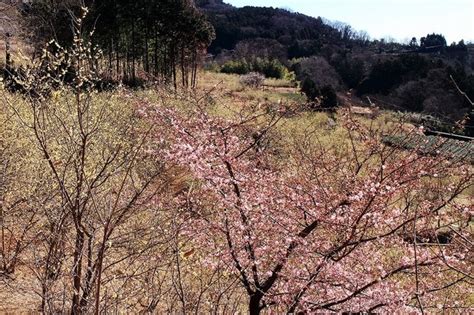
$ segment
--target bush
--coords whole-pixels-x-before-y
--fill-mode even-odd
[[[222,73],[233,74],[238,74],[242,75],[247,74],[251,72],[251,68],[249,64],[244,60],[238,60],[236,61],[232,60],[227,62],[222,66],[221,71]]]
[[[342,86],[340,85],[341,80],[335,69],[329,64],[325,58],[321,57],[313,57],[309,58],[305,58],[298,60],[294,60],[292,67],[295,73],[298,80],[303,81],[308,77],[314,82],[317,87],[330,86],[335,87],[333,88],[338,89]]]
[[[297,82],[296,75],[293,71],[288,71],[290,70],[286,69],[285,74],[283,79],[292,83],[293,83],[294,86],[297,86]]]
[[[265,76],[259,73],[255,72],[252,72],[247,74],[240,77],[240,83],[244,86],[256,88],[260,87],[263,83],[265,79]]]
[[[301,91],[305,94],[309,102],[315,102],[319,97],[320,103],[321,108],[333,108],[339,106],[336,92],[334,88],[330,85],[326,85],[319,89],[314,81],[308,77],[306,77],[303,82],[301,87]]]
[[[217,73],[221,71],[221,67],[215,62],[211,62],[204,65],[204,70],[212,72],[216,72]]]
[[[337,72],[340,76],[342,80],[346,85],[349,89],[357,88],[362,81],[364,77],[365,73],[365,64],[363,60],[355,58],[343,58],[345,59],[334,60],[333,63]]]
[[[399,98],[401,102],[402,107],[408,110],[418,112],[423,110],[423,103],[427,97],[426,92],[426,88],[423,83],[423,81],[410,81],[396,89],[396,93]]]
[[[279,61],[275,59],[272,60],[268,59],[256,58],[252,63],[252,71],[258,72],[263,74],[267,77],[279,79],[283,79],[287,71],[286,67]]]
[[[304,93],[307,98],[309,102],[315,101],[318,96],[320,95],[319,90],[318,90],[314,81],[308,77],[306,77],[303,81],[301,87],[301,92]]]
[[[333,108],[339,106],[338,102],[337,95],[334,89],[330,86],[324,86],[321,90],[321,97],[322,101],[321,102],[321,106],[324,108]]]
[[[281,62],[276,59],[257,58],[248,62],[246,59],[235,60],[231,60],[225,63],[221,68],[221,73],[236,74],[243,75],[252,72],[257,72],[262,74],[266,77],[280,79],[286,78],[284,77],[288,75],[288,70]]]

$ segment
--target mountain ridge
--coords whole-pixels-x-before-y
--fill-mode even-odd
[[[195,0],[195,3],[197,7],[203,10],[208,11],[222,11],[227,10],[236,9],[235,7],[221,0]]]

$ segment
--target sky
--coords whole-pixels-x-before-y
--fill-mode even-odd
[[[224,2],[229,3],[237,7],[246,6],[269,6],[283,8],[316,17],[320,16],[333,21],[340,21],[349,24],[355,29],[361,31],[367,31],[371,38],[393,38],[397,41],[405,41],[415,37],[419,38],[433,32],[442,34],[446,37],[448,44],[454,41],[464,40],[474,42],[474,0],[224,0]]]

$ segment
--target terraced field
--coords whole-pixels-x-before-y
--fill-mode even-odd
[[[384,136],[383,141],[388,144],[406,149],[415,149],[423,154],[436,155],[440,154],[456,160],[464,160],[469,163],[474,164],[474,141],[462,141],[451,139],[442,138],[437,136],[429,136],[417,134],[406,136],[402,135],[394,136]]]

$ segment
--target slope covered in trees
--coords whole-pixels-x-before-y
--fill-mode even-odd
[[[474,99],[474,63],[473,46],[462,41],[448,45],[443,35],[433,33],[420,38],[415,38],[404,44],[382,40],[371,40],[365,32],[357,31],[347,24],[307,16],[282,9],[254,7],[235,8],[220,0],[159,0],[144,0],[134,1],[112,0],[83,1],[76,0],[58,1],[34,0],[24,7],[24,22],[29,31],[29,41],[41,51],[41,47],[52,38],[66,46],[71,44],[70,20],[72,13],[77,15],[82,4],[88,6],[90,11],[84,24],[84,35],[94,31],[93,42],[101,49],[104,59],[97,64],[103,79],[115,81],[121,80],[131,86],[143,85],[144,80],[174,85],[195,86],[198,66],[203,63],[206,51],[213,55],[216,68],[221,72],[243,74],[256,71],[274,78],[296,79],[313,86],[309,100],[352,90],[353,94],[363,98],[370,95],[381,106],[428,114],[444,122],[443,130],[472,134],[474,128],[472,120],[472,106],[458,90],[465,92],[470,99]]]
[[[220,11],[228,10],[233,8],[234,7],[229,4],[225,3],[221,0],[195,0],[195,4],[201,9],[203,10]]]
[[[126,81],[136,82],[138,71],[143,71],[157,80],[176,85],[180,83],[184,86],[195,85],[198,65],[203,54],[214,37],[214,30],[204,17],[195,7],[193,2],[188,0],[164,0],[160,1],[144,0],[134,1],[112,0],[87,1],[83,2],[78,0],[58,1],[35,0],[25,6],[25,25],[31,29],[30,41],[39,48],[53,37],[60,45],[70,46],[72,42],[70,27],[71,16],[77,16],[83,4],[90,8],[83,25],[82,33],[93,35],[92,40],[102,51],[107,60],[106,64],[102,65],[102,70],[111,78],[122,78]]]
[[[453,82],[472,99],[474,98],[474,57],[472,44],[466,44],[462,41],[448,45],[444,35],[432,33],[419,39],[413,38],[409,43],[398,43],[385,40],[370,39],[367,33],[357,31],[347,24],[315,18],[281,9],[254,7],[233,8],[225,6],[221,1],[199,1],[198,5],[202,7],[216,31],[216,39],[209,48],[209,52],[215,56],[215,61],[222,72],[242,74],[257,70],[254,64],[283,64],[290,71],[294,71],[298,80],[314,86],[309,96],[310,100],[323,95],[322,90],[329,92],[345,92],[351,89],[360,97],[372,96],[380,100],[379,105],[398,110],[400,109],[432,115],[437,120],[443,120],[445,131],[454,131],[472,134],[474,127],[474,123],[468,118],[474,109]],[[265,74],[269,72],[266,66],[260,72]],[[458,122],[463,124],[460,128]]]
[[[322,18],[314,18],[301,14],[293,13],[282,9],[253,7],[245,7],[238,9],[233,8],[223,11],[218,11],[206,10],[209,20],[215,28],[217,37],[210,47],[210,52],[216,54],[225,49],[234,49],[240,41],[260,38],[271,40],[284,46],[289,58],[309,56],[320,52],[327,45],[342,45],[346,42],[348,43],[353,39],[357,38],[356,33],[348,29],[350,28],[339,30],[323,22]]]

